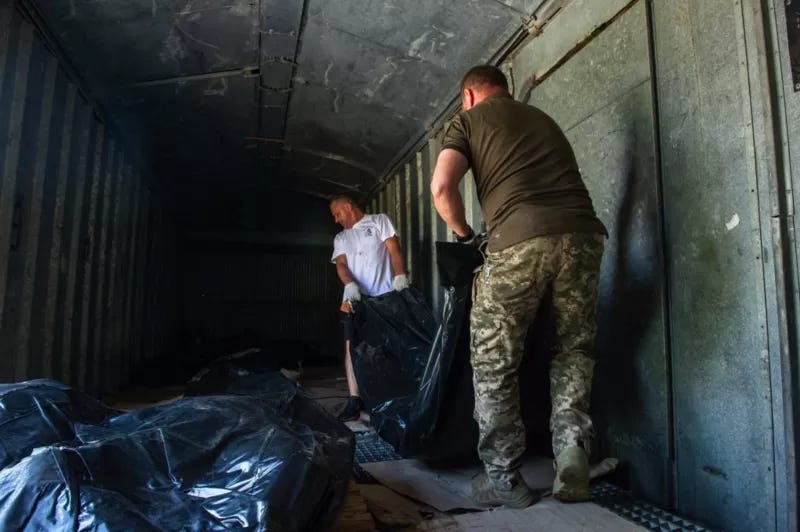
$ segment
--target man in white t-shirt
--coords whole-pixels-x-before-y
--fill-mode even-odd
[[[384,214],[366,214],[353,199],[347,196],[337,196],[330,201],[330,209],[336,223],[344,228],[334,239],[334,248],[331,261],[336,265],[337,273],[344,286],[342,310],[345,314],[345,366],[350,397],[339,419],[345,421],[358,419],[363,407],[353,369],[350,351],[352,331],[349,314],[352,309],[350,304],[361,300],[363,294],[369,296],[378,296],[393,290],[402,291],[410,286],[405,272],[402,249],[390,218]]]

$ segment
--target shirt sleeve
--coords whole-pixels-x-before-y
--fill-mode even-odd
[[[341,232],[335,236],[334,240],[333,249],[333,253],[331,259],[331,263],[336,263],[336,258],[342,255],[346,255],[346,250],[344,248],[344,240],[342,237]]]
[[[471,153],[468,134],[468,129],[463,111],[452,121],[445,134],[442,144],[442,150],[447,149],[454,149],[460,152],[467,158],[471,166]]]
[[[377,221],[380,234],[381,241],[385,241],[390,238],[396,235],[396,231],[394,226],[390,218],[385,214],[380,214]]]

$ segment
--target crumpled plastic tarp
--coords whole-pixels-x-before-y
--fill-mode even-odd
[[[398,455],[423,459],[444,466],[477,460],[478,429],[473,417],[474,393],[469,355],[469,318],[474,271],[484,262],[481,252],[474,246],[445,242],[436,242],[440,282],[445,290],[440,320],[435,319],[421,293],[411,289],[366,299],[355,307],[353,320],[356,337],[350,348],[361,395],[370,411],[372,424],[383,439],[393,446]],[[537,334],[529,336],[524,360],[520,369],[522,414],[526,427],[529,451],[549,453],[549,389],[547,374],[547,355],[551,338],[545,334],[546,320],[537,319]]]
[[[230,382],[230,394],[201,395],[124,414],[109,411],[90,398],[53,381],[32,381],[0,388],[0,441],[4,461],[0,476],[0,529],[5,530],[318,530],[330,525],[343,501],[352,466],[355,439],[345,426],[337,422],[279,373],[244,375],[242,382]],[[27,436],[16,437],[21,429]]]

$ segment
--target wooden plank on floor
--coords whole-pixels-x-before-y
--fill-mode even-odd
[[[359,486],[355,482],[351,481],[348,487],[347,497],[337,520],[331,528],[331,532],[373,532],[377,528],[374,520],[368,509],[367,504],[360,491]]]
[[[368,509],[376,521],[382,525],[393,527],[403,526],[411,527],[420,523],[423,519],[425,514],[432,514],[418,504],[388,488],[379,484],[359,484],[360,491],[366,502]]]

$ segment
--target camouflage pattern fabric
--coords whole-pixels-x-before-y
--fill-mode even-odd
[[[548,287],[552,285],[554,311],[559,342],[550,369],[552,410],[550,426],[556,456],[567,447],[580,445],[589,451],[593,434],[592,422],[588,414],[594,363],[592,351],[596,327],[595,307],[600,265],[604,246],[604,235],[591,233],[571,233],[536,237],[487,255],[485,264],[476,276],[473,287],[473,306],[471,316],[471,359],[476,397],[474,415],[480,430],[478,451],[490,478],[501,488],[508,489],[512,485],[526,447],[524,426],[520,415],[518,370],[522,359],[526,332],[535,317],[541,300]]]

